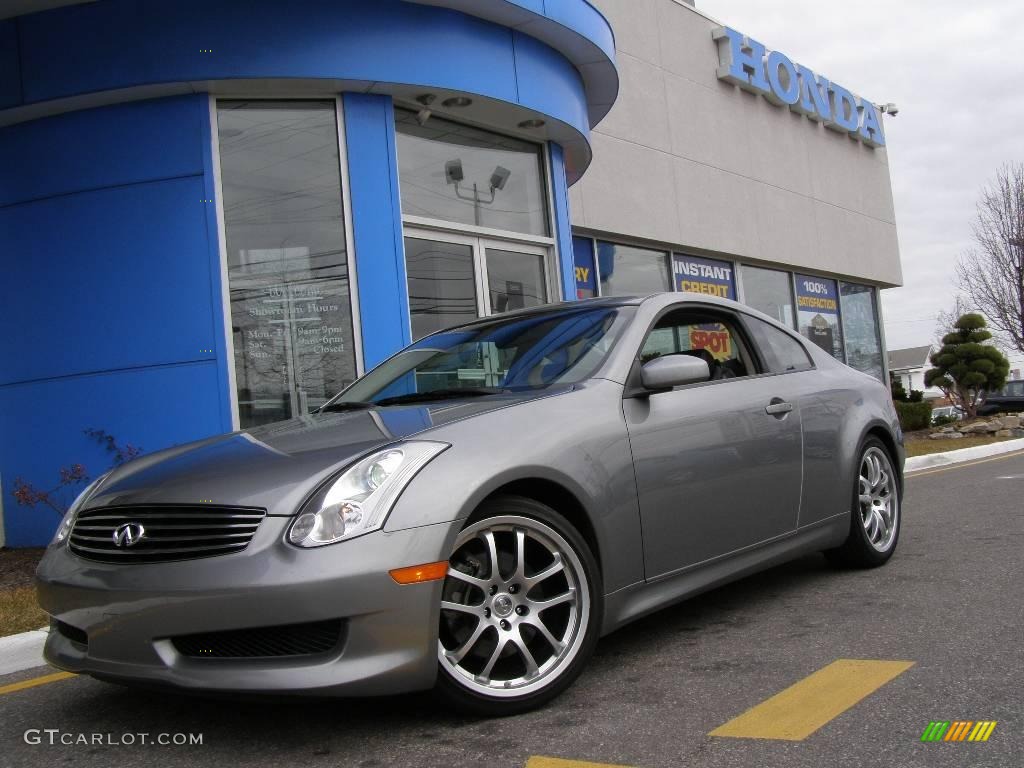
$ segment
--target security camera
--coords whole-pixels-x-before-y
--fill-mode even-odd
[[[889,102],[881,106],[881,111],[893,117],[897,116],[899,112],[899,107],[894,103]]]
[[[495,169],[490,179],[490,185],[492,190],[503,190],[511,174],[510,170],[499,165]]]
[[[456,159],[445,162],[445,176],[447,184],[458,184],[464,180],[464,172],[461,160]]]

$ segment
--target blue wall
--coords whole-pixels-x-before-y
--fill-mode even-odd
[[[70,111],[31,121],[41,107],[54,112],[143,95],[122,89],[163,87],[162,93],[185,91],[193,82],[214,82],[229,90],[232,80],[315,79],[367,88],[369,83],[391,83],[461,92],[516,104],[546,119],[567,149],[552,145],[551,170],[563,292],[574,296],[566,179],[566,160],[580,171],[589,159],[588,85],[601,78],[589,70],[586,83],[568,57],[614,56],[610,27],[585,0],[516,0],[508,3],[538,13],[536,30],[547,43],[501,25],[506,0],[465,4],[466,13],[412,0],[304,0],[301,13],[280,0],[178,0],[172,3],[101,0],[0,21],[0,116],[21,121],[0,130],[0,269],[6,290],[0,318],[0,464],[7,545],[45,544],[57,524],[57,514],[18,506],[10,493],[18,477],[46,490],[57,483],[59,468],[80,461],[94,477],[109,467],[109,456],[82,431],[94,427],[150,451],[232,429],[230,367],[225,340],[208,96],[184,95]],[[388,96],[346,93],[344,98],[354,244],[365,364],[371,368],[410,340],[392,104]],[[604,106],[618,79],[613,70],[597,90]]]
[[[6,287],[0,329],[0,469],[3,480],[6,539],[9,546],[44,543],[56,525],[55,513],[18,506],[10,494],[17,477],[46,489],[56,485],[59,467],[79,461],[95,476],[109,467],[109,457],[82,430],[96,427],[149,451],[231,429],[224,351],[219,249],[210,235],[214,215],[208,166],[209,113],[207,96],[186,96],[75,112],[0,129],[0,166],[6,169],[0,184],[0,269]]]
[[[393,103],[390,97],[361,94],[345,94],[343,100],[362,337],[365,368],[369,370],[411,341],[410,325],[399,191]]]
[[[573,126],[585,138],[589,133],[586,96],[580,74],[564,56],[546,45],[505,27],[454,11],[393,0],[305,0],[299,13],[293,5],[275,0],[181,0],[143,3],[132,0],[103,0],[18,18],[20,72],[0,69],[0,96],[20,85],[20,103],[30,104],[77,95],[152,84],[252,78],[331,78],[370,82],[410,83],[472,93],[523,105]],[[0,31],[0,46],[9,51],[2,35]],[[0,101],[0,109],[17,103]]]

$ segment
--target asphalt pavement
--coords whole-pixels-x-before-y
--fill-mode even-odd
[[[414,768],[475,765],[514,768],[552,766],[536,756],[651,768],[682,766],[807,766],[1024,766],[1024,454],[924,472],[908,477],[899,551],[885,568],[868,571],[835,570],[821,556],[809,556],[662,611],[603,639],[585,674],[566,694],[542,711],[503,720],[469,720],[450,714],[428,694],[366,701],[297,700],[213,700],[129,690],[78,676],[20,689],[12,684],[53,673],[44,667],[0,677],[0,767],[74,764],[76,768],[107,766],[407,766]],[[801,740],[709,736],[710,732],[842,658],[914,663]],[[920,741],[932,721],[996,721],[988,742]],[[201,734],[202,743],[164,746],[140,744],[142,732],[155,740],[159,734]]]

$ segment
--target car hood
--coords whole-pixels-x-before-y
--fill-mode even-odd
[[[179,446],[139,458],[113,471],[88,501],[84,508],[133,504],[204,504],[258,507],[273,515],[294,515],[307,495],[331,475],[373,450],[418,434],[425,438],[443,440],[443,425],[499,409],[515,406],[552,392],[516,393],[419,405],[335,413],[313,414]]]

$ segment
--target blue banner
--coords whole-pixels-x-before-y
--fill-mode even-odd
[[[699,293],[734,300],[736,296],[734,277],[734,268],[732,263],[681,254],[673,254],[673,264],[674,284],[677,291]]]

